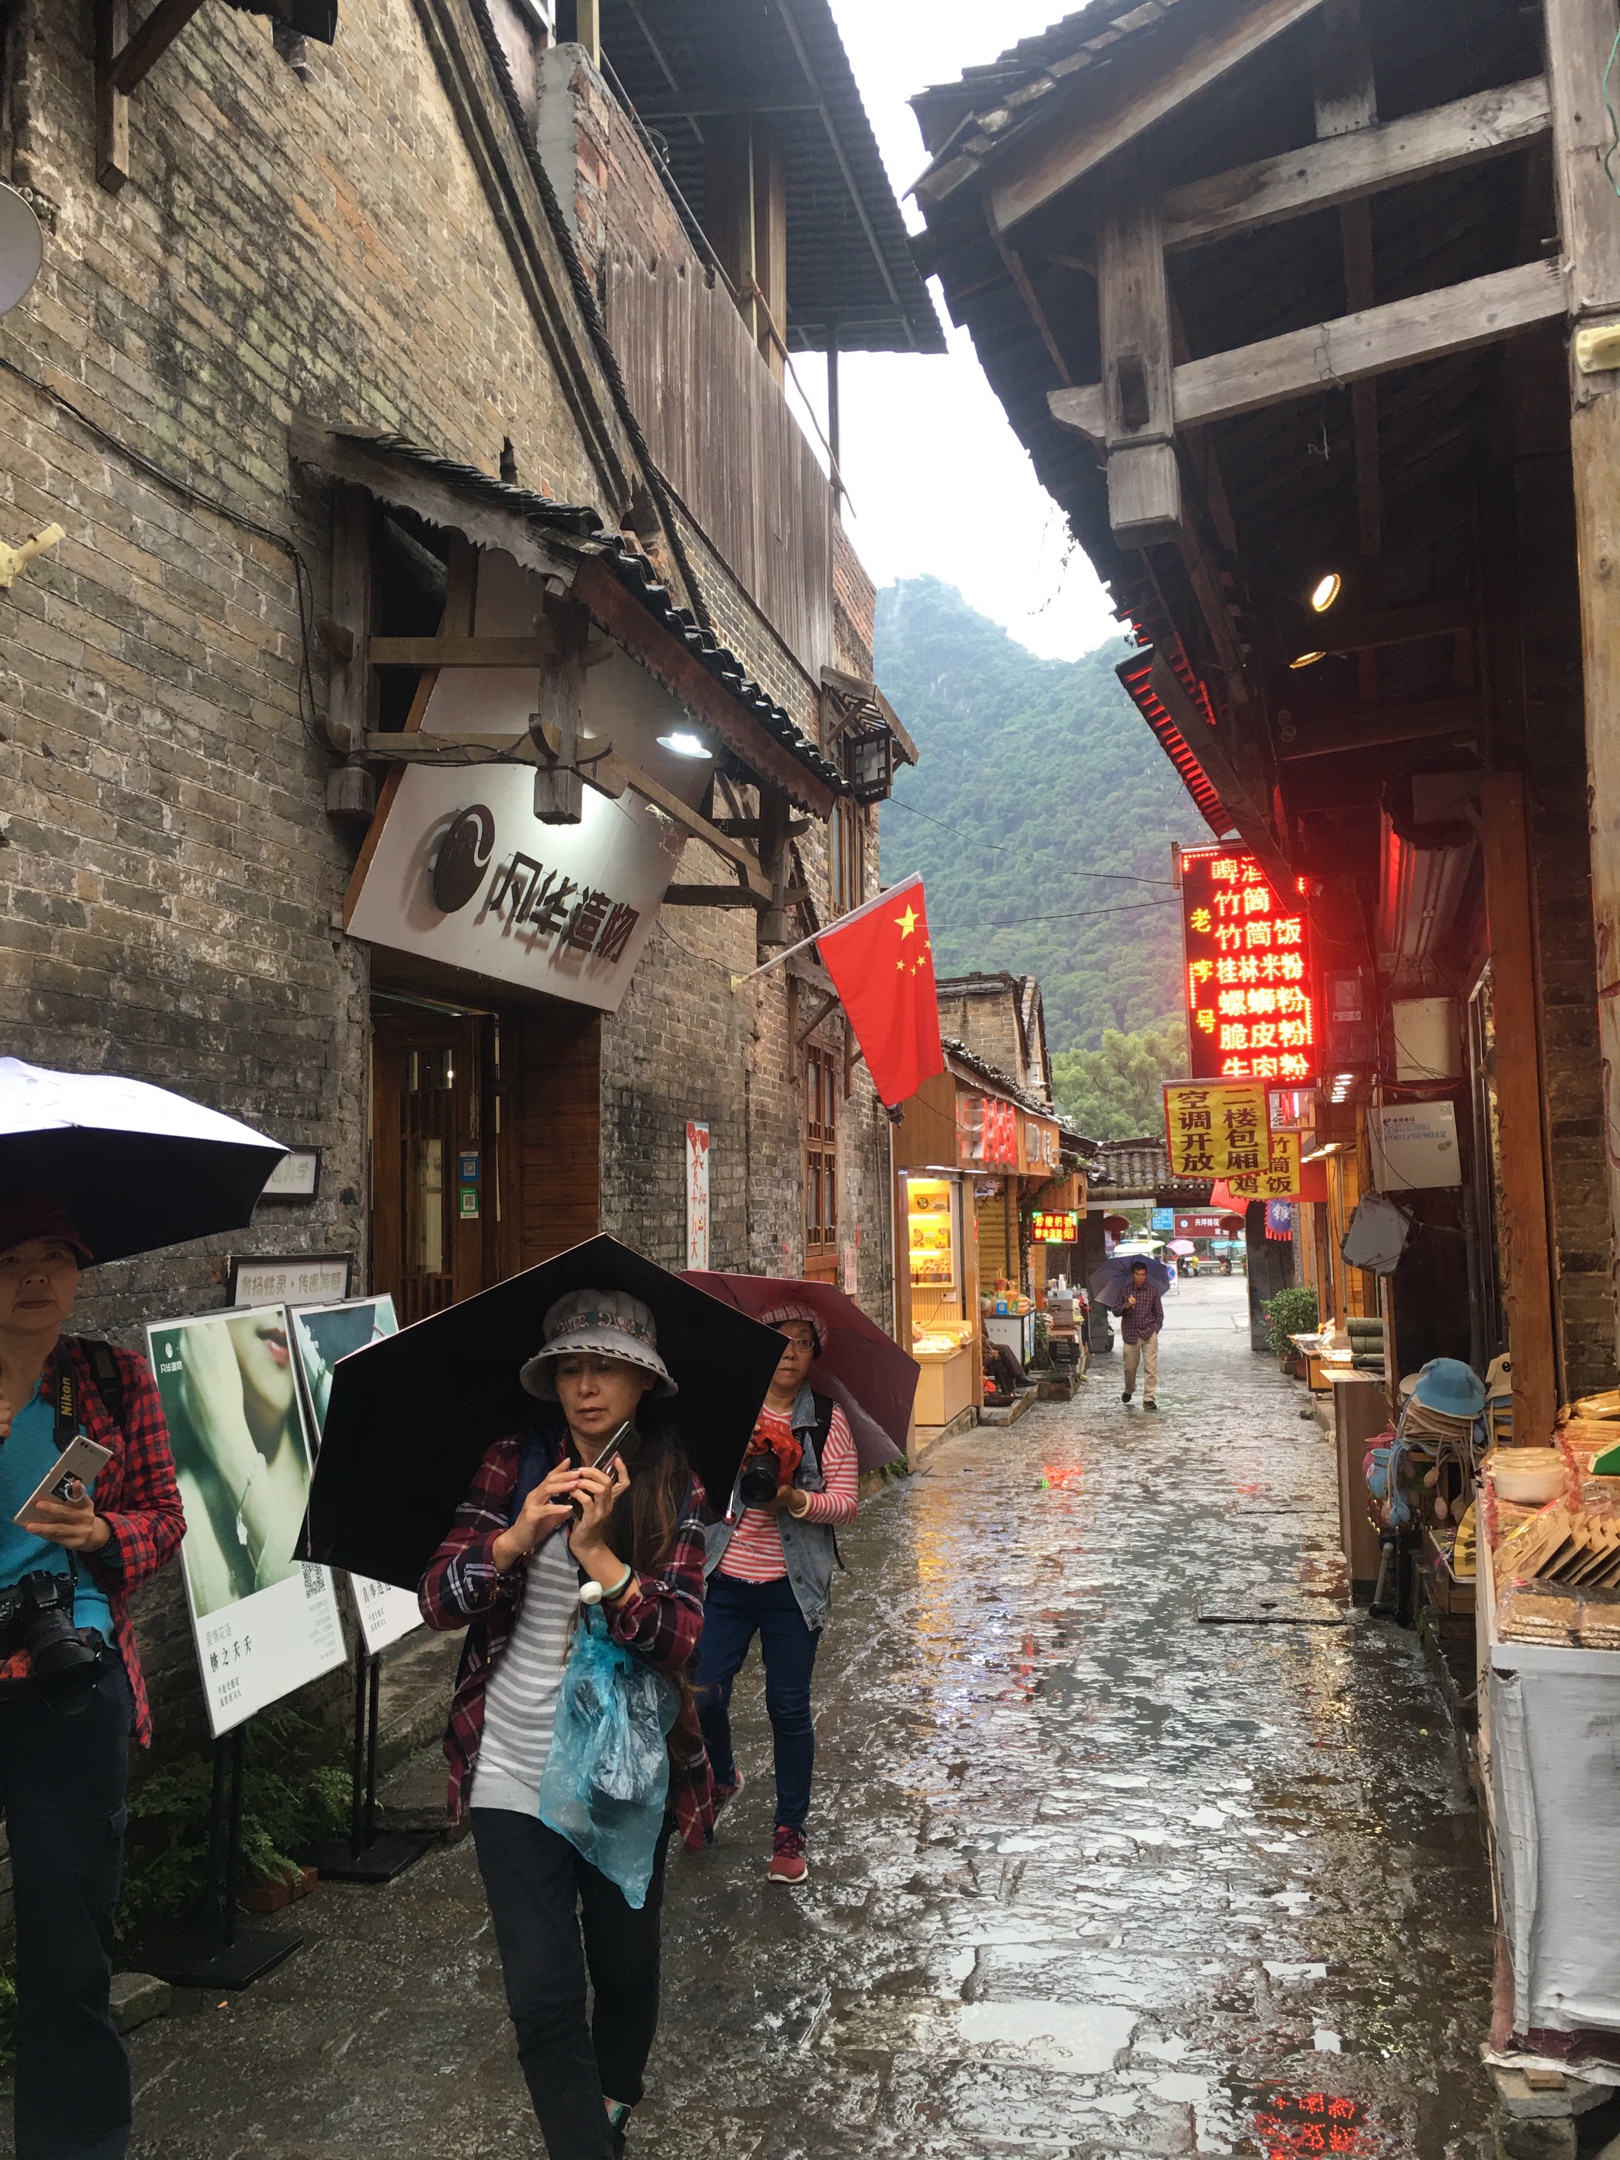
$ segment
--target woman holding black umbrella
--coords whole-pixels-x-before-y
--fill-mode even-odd
[[[523,1387],[556,1410],[531,1433],[498,1440],[486,1453],[451,1530],[421,1580],[420,1603],[430,1626],[469,1629],[446,1736],[452,1819],[468,1811],[496,1932],[520,2059],[551,2160],[606,2160],[623,2151],[626,2119],[638,2099],[658,2016],[661,1883],[669,1835],[678,1824],[689,1846],[701,1850],[713,1832],[715,1795],[685,1676],[702,1630],[705,1498],[671,1427],[642,1409],[644,1399],[675,1395],[649,1306],[626,1291],[571,1290],[544,1315],[544,1347],[522,1368]],[[681,1706],[669,1736],[668,1808],[641,1906],[541,1817],[541,1795],[570,1645],[583,1608],[600,1608],[612,1640],[679,1685]],[[632,1424],[611,1467],[594,1467],[626,1420]],[[587,1962],[595,2000],[587,2020]]]

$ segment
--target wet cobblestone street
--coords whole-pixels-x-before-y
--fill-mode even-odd
[[[1414,1636],[1308,1593],[1331,1585],[1337,1547],[1332,1448],[1272,1361],[1250,1353],[1242,1281],[1184,1284],[1169,1300],[1157,1418],[1119,1404],[1119,1359],[1101,1359],[1075,1401],[949,1441],[862,1510],[818,1668],[819,1759],[807,1888],[768,1889],[769,1755],[755,1668],[739,1695],[746,1790],[708,1856],[673,1860],[666,1920],[664,2022],[630,2148],[644,2160],[957,2160],[998,2153],[1061,2160],[1190,2153],[1349,2153],[1375,2160],[1479,2160],[1491,2150],[1478,2048],[1489,2010],[1489,1902],[1479,1829],[1444,1711]],[[454,2153],[506,2160],[541,2151],[516,2068],[470,1843],[441,1849],[389,1889],[323,1888],[298,1911],[306,1949],[228,2007],[195,2001],[133,2037],[142,2160],[335,2160]],[[1266,1597],[1315,1617],[1253,1623]]]

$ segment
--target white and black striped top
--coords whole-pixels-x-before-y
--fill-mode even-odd
[[[513,1633],[488,1679],[482,1732],[469,1806],[502,1809],[538,1818],[541,1779],[551,1747],[558,1692],[569,1649],[571,1621],[578,1612],[579,1573],[562,1529],[554,1533],[528,1562],[523,1601]]]

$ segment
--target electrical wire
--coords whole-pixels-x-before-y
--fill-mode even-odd
[[[301,730],[310,746],[330,761],[341,762],[319,733],[311,657],[314,584],[302,553],[291,537],[213,498],[168,471],[99,424],[63,394],[0,353],[0,367],[65,412],[97,440],[116,452],[124,461],[191,504],[197,506],[282,550],[292,561],[302,649],[298,677],[298,707]]]
[[[898,799],[890,797],[888,807],[900,809],[993,852],[1004,853],[1027,853],[1027,850],[1000,845],[983,840],[977,835],[951,825]],[[1129,874],[1066,870],[1049,875],[1071,877],[1075,876],[1156,886],[1173,887],[1174,880],[1143,877]]]
[[[1617,180],[1611,162],[1616,150],[1620,148],[1620,122],[1610,96],[1610,79],[1620,47],[1620,31],[1617,32],[1601,81],[1601,98],[1611,129],[1611,141],[1602,158],[1603,168],[1615,193],[1620,196],[1620,180]]]
[[[1135,903],[1125,907],[1091,910],[990,921],[976,925],[962,926],[968,929],[981,929],[1011,927],[1027,923],[1056,922],[1099,918],[1179,905],[1172,900],[1159,902]],[[960,930],[942,931],[941,935],[960,934]]]

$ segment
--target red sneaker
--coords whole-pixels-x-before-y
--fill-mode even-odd
[[[768,1870],[768,1882],[792,1886],[804,1882],[808,1873],[805,1836],[801,1830],[778,1826],[774,1832],[773,1855]]]

